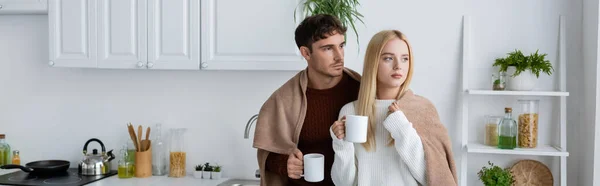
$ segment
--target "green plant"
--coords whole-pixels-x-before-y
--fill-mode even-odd
[[[499,167],[488,161],[488,163],[490,166],[489,168],[484,166],[478,173],[479,178],[483,183],[486,186],[511,186],[515,181],[511,173],[510,169],[507,168],[503,169]]]
[[[202,171],[204,167],[203,165],[196,165],[195,168],[196,171]]]
[[[214,167],[213,165],[214,169],[213,171],[216,172],[221,172],[221,167],[223,167],[219,165],[215,165]]]
[[[360,21],[363,25],[364,23],[362,19],[363,15],[356,10],[356,7],[361,4],[356,0],[306,0],[302,7],[306,16],[314,15],[319,14],[327,14],[335,16],[340,19],[340,22],[345,26],[352,29],[356,36],[357,43],[359,44],[359,38],[355,23],[356,21]],[[297,7],[294,11],[294,20],[297,21],[296,14]]]
[[[515,51],[508,53],[506,57],[502,58],[497,58],[492,66],[499,66],[499,72],[506,72],[509,66],[513,66],[516,70],[514,74],[510,75],[513,77],[518,76],[522,71],[529,70],[539,78],[540,71],[550,75],[551,75],[554,70],[551,63],[544,58],[548,55],[546,54],[539,54],[539,50],[536,50],[536,52],[526,57],[520,50],[515,49]]]
[[[213,166],[211,166],[208,162],[204,164],[204,171],[210,172],[213,171]]]

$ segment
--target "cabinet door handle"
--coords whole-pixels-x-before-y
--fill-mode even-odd
[[[55,65],[54,61],[49,61],[48,65],[50,66],[54,66]],[[1,9],[1,5],[0,7]]]
[[[0,5],[0,9],[4,8],[2,7],[4,6]]]
[[[208,64],[206,62],[202,62],[201,65],[202,70],[203,69],[208,68]]]
[[[140,68],[144,67],[144,63],[140,61],[137,63],[137,67]]]
[[[149,62],[147,66],[149,68],[153,68],[153,65],[155,65],[151,62]]]

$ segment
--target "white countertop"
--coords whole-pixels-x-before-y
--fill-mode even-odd
[[[198,179],[194,178],[192,174],[188,174],[186,177],[180,178],[173,178],[166,176],[154,176],[146,178],[135,178],[121,179],[116,175],[100,180],[91,183],[85,186],[117,186],[115,185],[124,186],[215,186],[228,180],[228,178],[223,178],[218,180],[206,179]]]
[[[119,179],[117,175],[116,175],[96,181],[86,185],[87,186],[144,186],[215,186],[230,179],[224,178],[218,180],[206,179],[197,179],[193,177],[192,173],[189,173],[186,177],[180,178],[171,178],[167,176],[153,176],[146,178],[137,178]],[[13,170],[6,170],[0,169],[0,175],[11,173],[17,171],[21,171],[17,169]]]

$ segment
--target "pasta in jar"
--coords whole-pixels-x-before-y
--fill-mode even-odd
[[[186,162],[186,153],[184,152],[170,152],[170,167],[169,176],[172,177],[184,177],[186,174],[185,168]]]

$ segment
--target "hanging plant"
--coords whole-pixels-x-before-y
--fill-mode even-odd
[[[356,28],[356,22],[359,21],[364,24],[363,19],[362,21],[363,15],[359,13],[355,8],[360,5],[358,0],[307,0],[303,3],[301,3],[303,8],[305,17],[318,14],[327,14],[335,16],[339,19],[343,26],[351,29],[355,33],[356,37],[357,44],[359,44],[359,37]],[[294,20],[297,21],[296,14],[297,7],[294,13]]]

